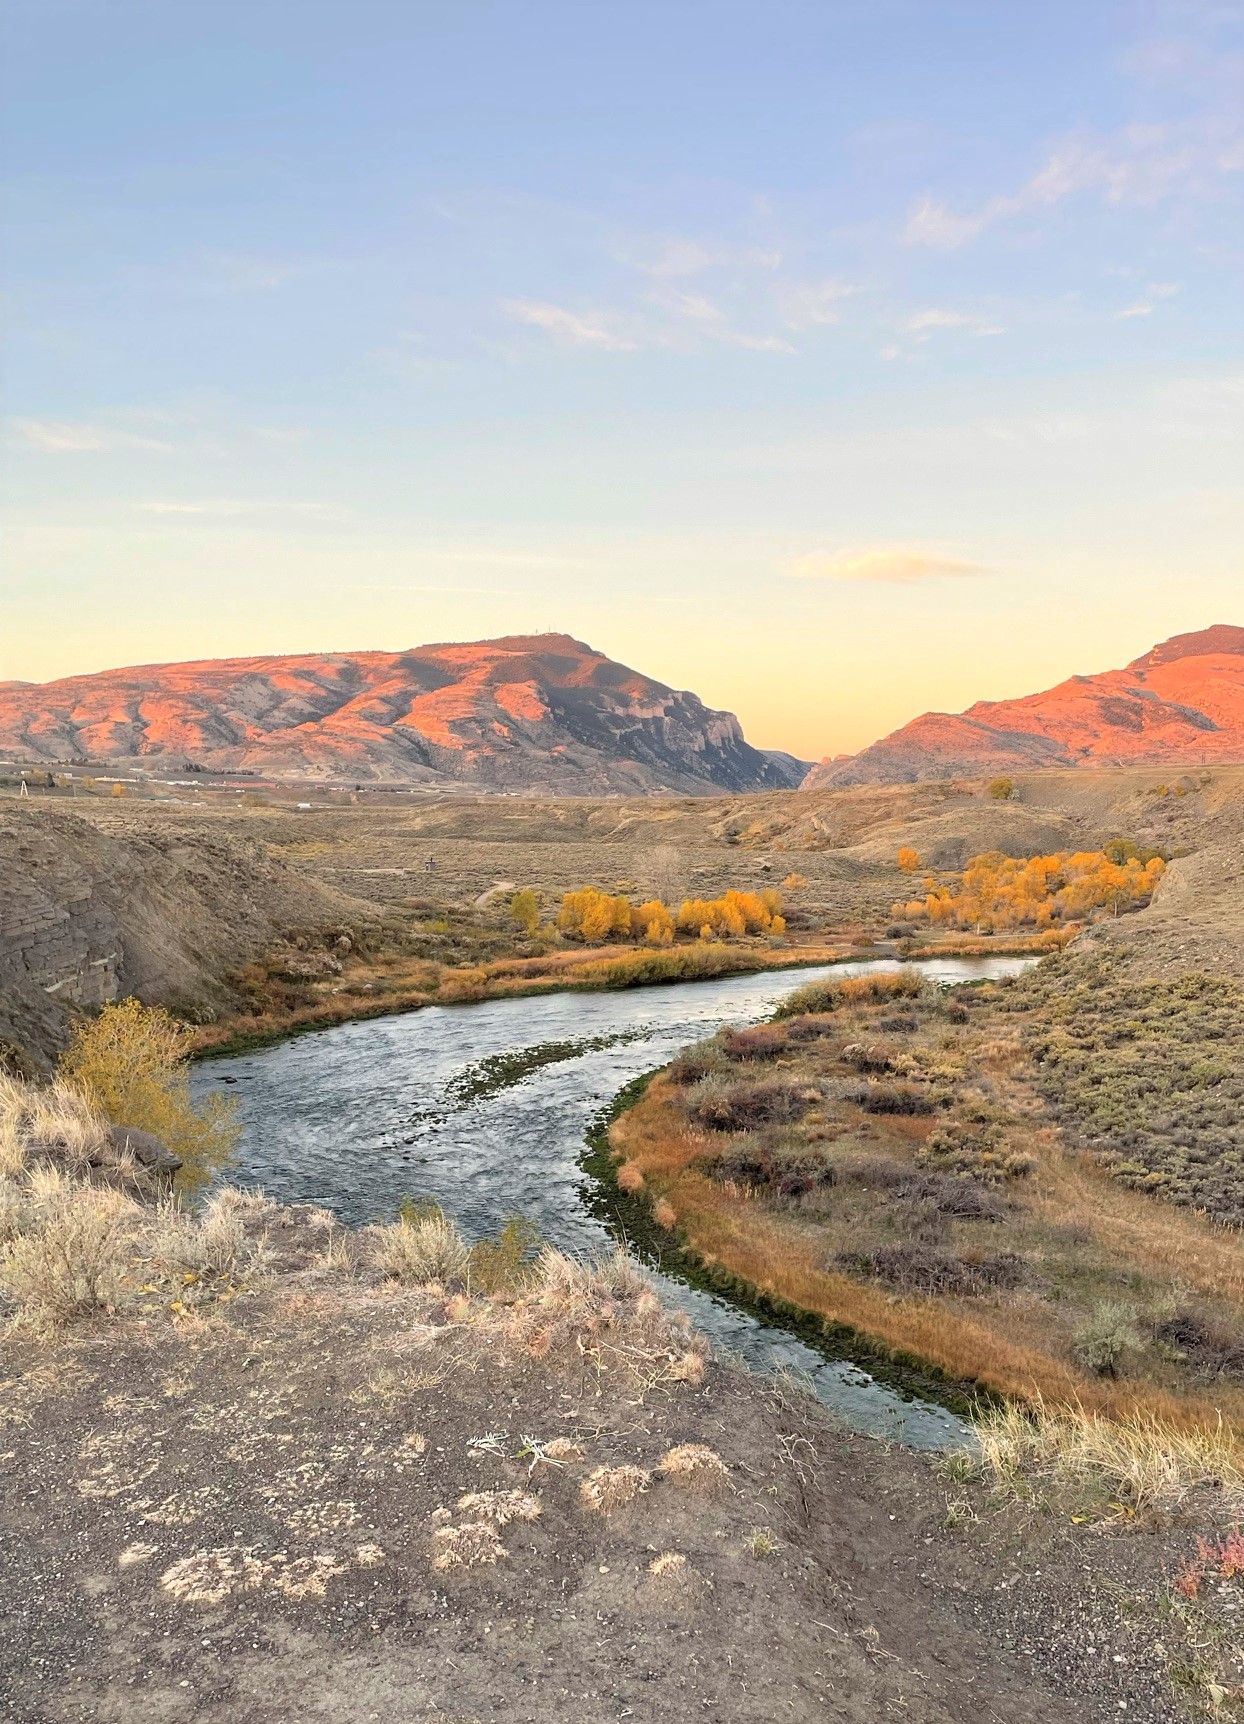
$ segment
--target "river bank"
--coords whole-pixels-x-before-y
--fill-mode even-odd
[[[1040,1010],[997,985],[973,990],[971,1008],[884,976],[810,986],[786,1004],[773,1028],[715,1036],[633,1090],[613,1122],[595,1170],[617,1187],[654,1247],[682,1260],[688,1273],[833,1334],[853,1330],[905,1368],[919,1361],[962,1387],[1040,1407],[1069,1406],[1118,1418],[1156,1417],[1176,1428],[1241,1428],[1244,1390],[1228,1365],[1209,1366],[1194,1337],[1238,1334],[1244,1322],[1244,1280],[1236,1238],[1199,1214],[1162,1204],[1108,1160],[1075,1153],[1039,1101],[1025,1039],[1045,1024]]]
[[[398,957],[354,963],[346,977],[316,979],[311,965],[294,1002],[268,997],[255,1011],[229,1015],[195,1029],[194,1057],[213,1058],[257,1050],[291,1037],[353,1021],[417,1011],[427,1006],[460,1005],[566,991],[611,991],[773,971],[808,969],[870,961],[923,963],[942,959],[1041,956],[1064,947],[1073,934],[958,938],[921,942],[868,940],[860,943],[696,943],[667,948],[602,947],[562,950],[537,957],[504,958],[481,964],[442,965]]]

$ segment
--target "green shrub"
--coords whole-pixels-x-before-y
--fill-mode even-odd
[[[1114,1301],[1102,1301],[1077,1331],[1074,1340],[1074,1356],[1084,1368],[1100,1375],[1114,1377],[1125,1355],[1140,1350],[1142,1341],[1130,1307]]]

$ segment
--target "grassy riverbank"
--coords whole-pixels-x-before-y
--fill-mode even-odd
[[[196,1057],[222,1056],[249,1051],[299,1034],[351,1021],[416,1010],[429,1005],[456,1005],[559,991],[604,991],[714,979],[730,975],[894,959],[899,951],[891,942],[858,946],[835,940],[821,944],[778,944],[766,942],[699,942],[668,948],[636,949],[632,947],[573,948],[538,957],[516,957],[469,965],[442,965],[399,957],[358,960],[338,976],[305,979],[295,992],[266,984],[262,978],[242,978],[252,991],[253,1009],[195,1028]],[[1042,955],[1052,950],[1048,935],[1026,939],[1002,939],[995,942],[952,939],[920,949],[920,958]]]
[[[1044,993],[988,986],[971,990],[971,1005],[880,976],[810,986],[778,1025],[722,1034],[657,1076],[610,1128],[619,1184],[705,1276],[840,1331],[844,1326],[895,1357],[1030,1405],[1074,1407],[1122,1419],[1151,1414],[1175,1427],[1238,1430],[1244,1414],[1244,1354],[1234,1340],[1244,1324],[1244,1269],[1236,1233],[1133,1188],[1120,1157],[1078,1154],[1042,1103],[1025,1039],[1041,1030]]]

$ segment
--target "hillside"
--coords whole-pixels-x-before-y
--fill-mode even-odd
[[[209,1018],[234,997],[224,977],[230,970],[268,948],[283,930],[303,924],[355,926],[375,919],[375,908],[295,869],[238,829],[102,831],[70,814],[11,801],[0,806],[0,1051],[9,1046],[36,1065],[45,1064],[64,1041],[73,1014],[127,994],[171,1006],[193,1019]]]
[[[1073,676],[1049,690],[1007,701],[978,702],[962,714],[926,713],[854,756],[823,761],[804,780],[805,787],[902,782],[1055,766],[1145,764],[1179,766],[1244,760],[1244,627],[1218,625],[1198,632],[1173,637],[1120,670]]]
[[[806,763],[749,746],[734,715],[709,709],[692,693],[672,690],[565,635],[549,634],[381,652],[279,656],[132,667],[41,684],[0,686],[0,751],[26,761],[86,759],[116,764],[254,771],[268,776],[409,783],[463,781],[491,788],[582,795],[782,788],[798,784]]]

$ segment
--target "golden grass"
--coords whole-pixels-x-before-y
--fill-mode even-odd
[[[1100,1411],[1074,1406],[1052,1408],[1040,1403],[1029,1409],[1010,1406],[985,1412],[976,1423],[983,1464],[996,1481],[1016,1491],[1039,1482],[1051,1482],[1081,1495],[1104,1489],[1127,1507],[1139,1511],[1177,1509],[1200,1487],[1216,1490],[1230,1513],[1244,1505],[1244,1460],[1238,1438],[1221,1420],[1209,1425],[1177,1427],[1151,1409],[1137,1408],[1121,1416],[1107,1417]]]
[[[665,1477],[690,1488],[702,1491],[712,1491],[724,1484],[728,1478],[728,1468],[719,1455],[705,1444],[690,1443],[677,1446],[669,1450],[658,1464],[657,1470]]]
[[[930,1365],[951,1377],[1033,1405],[1073,1407],[1119,1420],[1146,1412],[1187,1430],[1217,1428],[1222,1406],[1231,1416],[1244,1411],[1244,1399],[1236,1389],[1218,1394],[1218,1405],[1196,1397],[1180,1397],[1141,1383],[1092,1378],[1068,1362],[1014,1341],[1007,1333],[1007,1312],[966,1316],[930,1295],[896,1295],[821,1266],[821,1249],[781,1217],[735,1195],[697,1171],[692,1164],[704,1151],[704,1140],[688,1126],[669,1079],[657,1077],[639,1103],[613,1123],[611,1141],[626,1163],[638,1166],[648,1186],[676,1210],[687,1246],[710,1267],[718,1266],[770,1296],[860,1332],[889,1349]],[[1171,1222],[1173,1234],[1191,1218]]]

